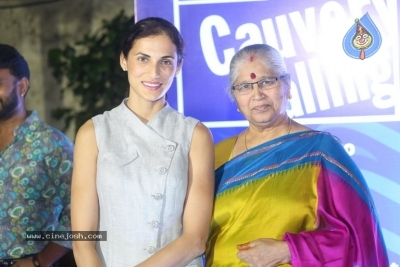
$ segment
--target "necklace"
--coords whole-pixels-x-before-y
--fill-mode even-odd
[[[247,141],[247,133],[249,128],[247,128],[244,134],[244,144],[247,151],[248,149],[247,144],[246,139]],[[289,134],[290,133],[292,124],[292,120],[290,117],[289,119],[288,131],[287,134]]]

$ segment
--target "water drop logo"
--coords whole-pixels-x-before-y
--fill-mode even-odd
[[[346,34],[343,40],[343,48],[345,52],[349,57],[363,60],[374,55],[378,51],[380,47],[382,42],[382,38],[380,33],[378,29],[367,12],[361,19],[356,19],[354,24],[349,30]]]

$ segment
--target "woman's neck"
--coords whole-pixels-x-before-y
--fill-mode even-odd
[[[154,101],[138,101],[137,98],[133,97],[129,97],[126,103],[127,107],[144,123],[147,124],[152,118],[152,117],[165,107],[166,104],[165,97],[158,99],[160,100]]]
[[[250,126],[242,133],[243,137],[243,147],[247,150],[258,145],[269,141],[288,134],[292,131],[292,119],[285,115],[276,122],[273,126],[267,127],[260,125],[254,125],[250,124]]]

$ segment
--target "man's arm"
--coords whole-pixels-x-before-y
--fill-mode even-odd
[[[44,248],[42,251],[37,254],[37,260],[40,266],[41,267],[49,267],[55,262],[68,252],[70,249],[57,244],[52,242],[49,242]],[[15,264],[12,266],[25,267],[35,267],[34,263],[32,258],[25,258],[27,259],[22,259],[20,260]]]

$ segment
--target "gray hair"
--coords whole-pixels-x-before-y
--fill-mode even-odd
[[[254,44],[245,47],[239,50],[233,57],[230,64],[230,69],[229,76],[230,84],[228,88],[227,87],[227,92],[231,99],[234,100],[232,86],[236,81],[239,75],[239,73],[243,65],[248,62],[249,58],[253,57],[260,60],[268,71],[279,77],[284,76],[286,77],[282,79],[290,86],[290,76],[287,72],[286,65],[279,51],[272,47],[268,45],[264,44]]]

